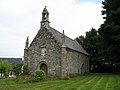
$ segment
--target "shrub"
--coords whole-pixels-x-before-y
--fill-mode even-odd
[[[45,72],[42,70],[36,70],[35,73],[35,77],[40,79],[44,79],[45,75]]]

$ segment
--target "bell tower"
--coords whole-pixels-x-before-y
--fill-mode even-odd
[[[49,26],[49,22],[50,24],[49,19],[49,13],[46,7],[48,6],[45,6],[44,10],[43,8],[42,16],[41,27],[47,27],[48,29]]]

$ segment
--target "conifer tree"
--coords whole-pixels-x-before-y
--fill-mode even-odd
[[[96,68],[96,67],[100,67],[100,63],[99,59],[100,61],[99,56],[99,51],[98,53],[100,46],[100,38],[97,30],[93,28],[89,31],[87,32],[86,33],[85,38],[84,36],[80,36],[75,39],[79,42],[77,43],[80,43],[89,54],[90,60],[90,65],[89,63],[90,69],[92,65],[92,71],[94,69],[95,72]]]
[[[104,64],[105,62],[108,66],[113,67],[113,66],[117,68],[120,66],[120,0],[105,0],[103,3],[102,1],[103,7],[102,15],[106,16],[104,17],[105,21],[104,22],[101,26],[99,30],[100,35],[102,39],[102,48],[101,48],[103,52],[102,52],[103,54],[102,59],[104,60]]]

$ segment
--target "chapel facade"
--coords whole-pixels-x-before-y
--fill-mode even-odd
[[[50,26],[49,17],[49,13],[45,6],[42,13],[42,18],[41,25],[40,29],[37,34],[29,46],[29,38],[27,38],[26,43],[26,45],[24,51],[24,64],[27,65],[28,65],[29,71],[30,74],[34,74],[35,71],[41,69],[45,71],[46,75],[51,75],[56,76],[62,78],[69,77],[70,75],[88,73],[89,71],[89,56],[88,54],[76,40],[73,40],[65,35],[63,30],[63,33],[61,33]]]

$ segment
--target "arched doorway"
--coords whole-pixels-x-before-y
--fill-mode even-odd
[[[44,71],[45,73],[46,75],[48,70],[48,69],[46,64],[44,63],[43,62],[40,66],[40,69]]]

